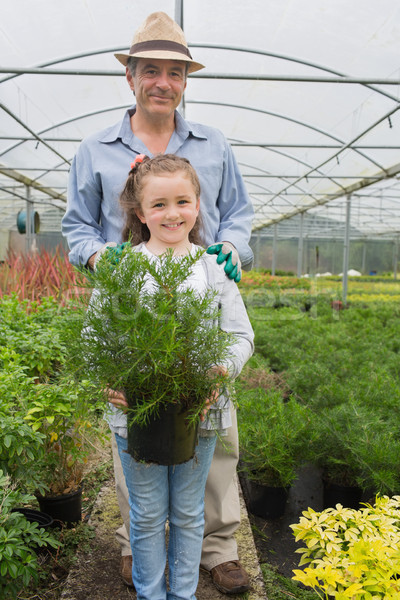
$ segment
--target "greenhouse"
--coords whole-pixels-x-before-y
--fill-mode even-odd
[[[63,219],[75,193],[90,202],[91,191],[71,184],[81,165],[75,154],[100,131],[118,125],[136,101],[124,66],[114,58],[139,46],[134,33],[151,13],[163,11],[183,29],[189,63],[206,67],[189,69],[174,122],[196,124],[217,130],[202,165],[200,205],[206,230],[218,232],[224,218],[222,202],[211,212],[205,198],[215,176],[211,163],[225,137],[236,171],[230,171],[231,204],[244,186],[254,215],[245,235],[255,260],[225,275],[235,279],[254,334],[254,353],[235,373],[239,439],[238,477],[257,552],[256,576],[251,570],[250,581],[230,588],[203,559],[197,598],[203,600],[237,593],[250,600],[290,597],[306,600],[349,597],[359,600],[400,597],[400,386],[399,382],[400,284],[397,279],[400,231],[400,7],[395,0],[303,0],[204,1],[190,0],[40,1],[16,0],[2,6],[0,32],[0,476],[0,597],[80,600],[88,596],[62,596],[73,556],[84,539],[83,558],[93,550],[89,520],[101,486],[114,481],[109,429],[102,416],[106,395],[95,387],[127,390],[133,382],[122,384],[122,365],[114,380],[100,361],[85,362],[81,332],[92,287],[107,287],[110,274],[119,272],[119,253],[129,265],[129,245],[104,253],[112,265],[108,270],[77,268],[62,230]],[[127,316],[131,308],[119,291],[104,316],[101,344],[110,344],[123,365],[124,352],[115,340],[135,339],[130,356],[151,357],[156,380],[166,384],[160,337],[180,343],[164,314],[137,333]],[[22,505],[33,510],[50,495],[72,494],[81,489],[79,513],[56,529],[41,531],[12,509]],[[264,500],[251,500],[251,495],[265,480],[285,488],[282,514],[265,513]],[[201,308],[182,318],[186,334],[205,354],[212,344],[195,330],[197,322],[214,315],[205,298]],[[324,504],[323,488],[338,482],[358,489],[358,500]],[[202,363],[197,357],[197,375],[186,360],[181,388],[195,381]],[[117,301],[121,329],[107,340],[108,323],[113,322]],[[136,597],[135,592],[118,580],[115,598]],[[97,182],[112,181],[115,162],[95,177]],[[105,242],[113,242],[101,220],[99,204],[97,224]],[[172,274],[159,288],[180,290]],[[90,267],[89,256],[101,260],[98,246],[81,262]],[[229,558],[229,568],[240,572],[241,564]],[[329,549],[323,529],[332,526]],[[9,531],[18,531],[14,542],[6,541]],[[82,244],[87,220],[81,215]],[[178,52],[175,38],[168,51]],[[146,362],[136,372],[146,374]]]

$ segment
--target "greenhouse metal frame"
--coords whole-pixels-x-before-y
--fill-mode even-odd
[[[0,211],[3,230],[16,228],[16,214],[25,208],[27,226],[26,245],[30,248],[34,234],[30,227],[32,210],[47,214],[47,227],[57,229],[57,215],[65,211],[68,167],[82,138],[116,121],[124,110],[134,102],[124,81],[124,71],[118,68],[112,53],[126,49],[136,27],[152,10],[164,10],[182,24],[194,57],[207,66],[205,70],[190,76],[182,108],[186,118],[219,127],[231,143],[254,206],[254,238],[269,237],[274,248],[271,269],[276,270],[276,241],[282,237],[298,239],[297,275],[302,275],[304,240],[329,236],[343,241],[343,272],[346,279],[351,239],[389,239],[394,243],[393,269],[396,274],[398,238],[400,233],[400,145],[396,131],[400,126],[400,73],[396,32],[400,31],[400,10],[394,0],[388,0],[377,5],[371,0],[351,3],[305,0],[301,10],[290,2],[253,2],[247,10],[239,2],[221,3],[150,0],[144,9],[138,2],[118,0],[112,8],[104,1],[83,3],[76,0],[66,7],[59,4],[46,12],[44,3],[37,8],[26,0],[19,0],[4,11],[0,87]],[[56,36],[59,18],[68,24],[82,23],[72,45],[63,39],[64,46],[75,51],[61,53]],[[37,22],[42,10],[43,31],[29,30],[29,21]],[[119,45],[109,44],[99,47],[97,41],[102,34],[106,41],[119,40]],[[97,26],[97,38],[84,26],[94,22]],[[227,21],[222,31],[216,26],[221,17]],[[112,13],[116,17],[111,27],[106,24]],[[330,43],[324,44],[317,23]]]

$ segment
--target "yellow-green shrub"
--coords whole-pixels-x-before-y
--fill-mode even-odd
[[[312,588],[323,598],[333,597],[337,600],[377,600],[385,598],[400,598],[400,496],[388,497],[376,497],[375,507],[369,504],[359,510],[343,508],[340,504],[320,512],[309,509],[303,513],[298,524],[291,525],[297,541],[302,541],[307,545],[296,551],[302,554],[299,566],[308,565],[304,570],[294,570],[294,579]]]

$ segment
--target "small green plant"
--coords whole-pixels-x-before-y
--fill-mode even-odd
[[[298,584],[289,578],[285,577],[278,572],[277,569],[266,563],[262,563],[260,564],[265,586],[266,596],[269,600],[318,600],[318,597],[314,591],[304,589]]]
[[[37,384],[34,388],[24,418],[34,432],[40,433],[43,439],[43,447],[44,453],[38,461],[38,465],[41,469],[42,481],[51,495],[66,493],[76,490],[80,486],[83,476],[84,468],[89,456],[93,451],[93,438],[100,431],[94,426],[98,417],[95,415],[97,403],[92,400],[96,390],[85,380],[78,382],[69,378],[60,378],[50,384]]]
[[[24,408],[25,402],[28,406],[34,388],[33,378],[27,377],[26,373],[27,367],[21,364],[21,358],[15,351],[8,348],[1,348],[0,353],[0,468],[5,474],[10,476],[13,482],[27,489],[35,489],[44,490],[38,463],[44,456],[44,435],[37,431],[33,431],[24,418],[26,413]]]
[[[60,544],[53,536],[35,523],[31,523],[20,513],[11,510],[34,500],[33,496],[23,494],[10,482],[10,478],[0,471],[0,598],[9,599],[16,598],[18,593],[23,586],[27,586],[32,581],[38,581],[38,562],[35,549],[45,546],[57,548]]]
[[[399,488],[399,471],[398,458],[400,451],[400,442],[398,438],[398,424],[393,421],[385,420],[377,407],[368,406],[350,398],[347,402],[328,408],[320,407],[318,413],[314,410],[314,423],[317,436],[313,454],[316,462],[323,470],[323,476],[328,482],[348,486],[357,486],[363,489],[372,488],[375,493],[384,493],[389,494],[396,493]]]
[[[238,410],[238,420],[240,447],[243,464],[242,468],[251,480],[267,485],[287,487],[292,484],[296,477],[298,468],[307,458],[307,451],[312,434],[308,409],[291,397],[286,401],[282,396],[282,392],[273,389],[267,390],[258,388],[253,390],[243,390],[240,394],[240,404]]]
[[[7,414],[3,408],[0,408],[0,469],[5,473],[11,476],[13,481],[22,483],[27,489],[37,489],[41,492],[45,490],[37,464],[44,456],[44,436],[39,432],[34,432],[20,415]]]
[[[297,541],[305,542],[305,547],[296,550],[302,555],[299,566],[308,565],[304,570],[294,570],[294,579],[314,589],[321,598],[341,600],[376,600],[400,597],[400,496],[392,497],[384,496],[376,498],[375,506],[366,503],[365,508],[357,510],[344,508],[338,504],[335,509],[330,508],[318,513],[311,509],[304,511],[299,523],[291,525]]]
[[[26,376],[38,378],[43,381],[47,379],[57,372],[65,357],[65,347],[63,340],[64,322],[69,310],[60,306],[54,298],[42,298],[40,303],[36,301],[20,300],[14,295],[10,297],[4,297],[0,299],[0,345],[16,352],[20,358],[20,364],[26,368]]]
[[[88,277],[95,290],[91,303],[84,318],[85,327],[81,347],[82,362],[87,370],[87,375],[100,389],[109,388],[125,391],[129,404],[128,418],[139,425],[144,424],[162,408],[171,404],[177,404],[190,413],[189,421],[197,422],[206,402],[215,388],[226,384],[226,377],[215,375],[210,368],[227,361],[232,336],[221,331],[218,325],[218,303],[215,290],[208,290],[200,297],[193,289],[181,286],[188,277],[195,262],[200,258],[202,251],[193,256],[189,254],[177,260],[169,250],[156,261],[150,261],[146,256],[127,247],[124,251],[120,264],[114,269],[107,260],[107,256],[100,260],[95,272]]]

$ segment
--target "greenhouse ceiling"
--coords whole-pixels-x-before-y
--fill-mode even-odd
[[[300,215],[306,211],[315,216],[311,223],[340,223],[345,219],[347,198],[351,196],[351,224],[362,236],[397,236],[400,232],[400,10],[399,0],[254,0],[247,2],[236,0],[146,0],[69,0],[16,0],[2,3],[0,30],[0,222],[13,219],[28,198],[39,212],[50,205],[65,210],[68,167],[82,138],[117,121],[133,100],[121,67],[112,53],[129,47],[135,29],[151,11],[162,10],[182,22],[194,59],[206,65],[206,69],[189,77],[183,110],[187,119],[219,127],[231,142],[255,208],[254,230],[290,220],[297,229]]]

